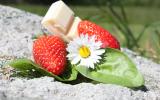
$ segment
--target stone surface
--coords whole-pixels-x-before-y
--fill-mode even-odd
[[[125,87],[109,84],[100,84],[82,83],[74,85],[65,84],[60,82],[55,81],[54,78],[48,77],[29,79],[15,78],[11,78],[7,80],[2,78],[2,65],[7,61],[16,57],[24,57],[31,58],[31,54],[32,36],[33,34],[41,32],[41,27],[40,22],[42,17],[33,14],[9,7],[4,6],[0,5],[0,65],[1,63],[0,70],[0,100],[77,100],[75,99],[84,100],[160,100],[160,65],[153,62],[152,61],[139,56],[133,52],[127,49],[123,49],[123,53],[124,52],[136,63],[137,67],[145,77],[145,88],[137,90],[130,89]]]

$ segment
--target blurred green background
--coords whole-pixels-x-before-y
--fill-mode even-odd
[[[72,8],[76,15],[84,19],[90,20],[100,25],[111,32],[120,42],[122,47],[126,47],[132,50],[133,50],[141,55],[151,59],[159,63],[160,63],[160,0],[62,0]],[[17,8],[37,14],[41,16],[44,16],[48,9],[51,4],[57,0],[0,0],[0,4],[11,6]]]

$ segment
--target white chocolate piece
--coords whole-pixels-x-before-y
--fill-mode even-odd
[[[67,37],[70,39],[72,39],[78,36],[78,28],[77,30],[78,26],[78,25],[81,20],[79,17],[75,17],[74,21],[69,31],[68,32]]]
[[[42,24],[49,32],[59,34],[66,34],[73,22],[74,18],[74,13],[64,2],[60,0],[61,1],[58,1],[52,4],[48,11],[43,19],[41,23],[42,23]]]

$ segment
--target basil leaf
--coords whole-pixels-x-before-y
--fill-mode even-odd
[[[11,61],[9,64],[9,65],[18,70],[19,70],[21,75],[23,76],[27,76],[31,75],[34,78],[35,77],[48,76],[53,77],[58,80],[61,81],[69,81],[76,80],[78,72],[74,69],[76,68],[70,65],[72,64],[68,63],[67,66],[67,67],[64,73],[65,74],[63,74],[59,76],[55,75],[52,73],[47,71],[32,61],[28,59],[18,59]]]
[[[129,87],[138,87],[144,84],[144,80],[143,77],[137,69],[135,65],[125,54],[118,50],[109,48],[106,48],[106,51],[103,58],[104,62],[101,64],[97,65],[95,69],[88,68],[84,66],[76,66],[76,68],[80,73],[86,77],[99,82],[111,84],[115,84],[124,86]]]

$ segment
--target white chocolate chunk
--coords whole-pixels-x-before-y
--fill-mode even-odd
[[[58,1],[54,3],[53,3],[46,14],[42,21],[42,25],[50,32],[52,33],[56,33],[60,34],[61,33],[66,34],[70,27],[74,19],[74,12],[62,1]]]
[[[77,30],[78,26],[78,25],[81,20],[79,17],[75,17],[74,21],[69,31],[68,32],[67,37],[70,39],[72,39],[78,36],[78,28]]]

